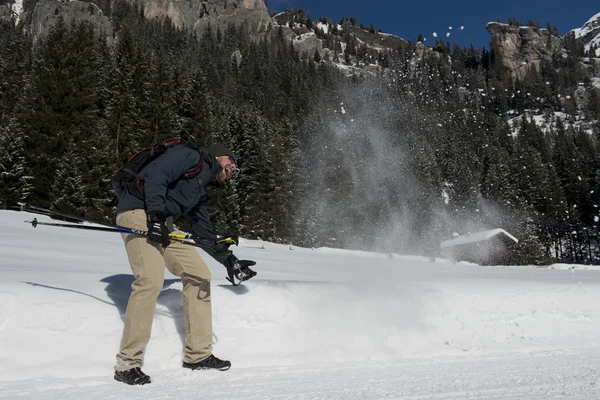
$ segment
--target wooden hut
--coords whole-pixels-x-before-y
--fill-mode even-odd
[[[511,265],[516,263],[517,257],[518,239],[503,229],[499,229],[477,232],[455,237],[441,243],[441,251],[444,257],[448,258],[454,261],[466,261],[476,263],[482,265]]]

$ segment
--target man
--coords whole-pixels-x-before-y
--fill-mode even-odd
[[[242,279],[249,279],[257,274],[247,266],[254,265],[253,261],[237,259],[228,249],[228,244],[222,241],[218,243],[208,214],[206,186],[218,185],[231,177],[237,168],[237,161],[233,152],[221,145],[195,149],[182,145],[172,146],[141,170],[136,183],[138,190],[126,190],[120,195],[116,221],[118,225],[138,230],[147,230],[147,236],[123,235],[125,245],[131,268],[135,277],[126,312],[122,341],[115,368],[115,380],[132,385],[150,384],[150,377],[142,372],[143,350],[149,341],[156,303],[164,282],[164,265],[173,274],[182,278],[185,327],[185,347],[183,367],[194,370],[205,369],[228,370],[232,363],[219,359],[212,354],[212,321],[210,283],[211,275],[207,265],[194,247],[168,240],[173,217],[186,216],[190,223],[194,240],[206,248],[208,253],[231,271],[235,269],[243,271]]]

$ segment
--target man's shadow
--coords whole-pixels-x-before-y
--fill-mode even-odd
[[[185,346],[185,332],[183,306],[183,296],[181,290],[170,288],[171,284],[181,282],[181,279],[165,279],[162,290],[157,301],[157,305],[163,305],[167,310],[167,312],[157,309],[156,314],[168,316],[172,317],[183,346]],[[105,291],[116,307],[123,322],[124,322],[127,305],[130,295],[132,291],[131,286],[135,279],[134,275],[128,274],[118,274],[103,278],[100,282],[107,283]]]

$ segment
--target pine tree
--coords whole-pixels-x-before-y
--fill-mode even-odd
[[[120,33],[118,42],[116,43],[112,68],[108,76],[108,87],[110,91],[110,97],[107,112],[109,130],[113,133],[115,146],[111,150],[113,163],[118,164],[142,147],[145,140],[140,134],[138,128],[141,124],[138,108],[140,101],[137,95],[139,88],[135,86],[139,81],[140,70],[138,65],[141,61],[138,57],[140,53],[134,41],[134,33],[128,25]]]
[[[85,211],[86,198],[82,186],[83,179],[82,176],[83,172],[81,168],[82,160],[81,156],[77,153],[76,146],[73,140],[69,140],[66,151],[57,164],[57,169],[55,175],[55,179],[51,187],[52,198],[51,199],[51,208],[64,212],[76,215],[84,215]]]
[[[539,227],[531,216],[526,216],[523,221],[520,231],[519,238],[519,263],[525,265],[546,265],[550,263],[550,258],[546,251],[546,247],[543,243],[540,237]]]
[[[24,136],[27,149],[27,162],[35,172],[33,176],[31,197],[41,206],[49,207],[52,196],[48,186],[55,180],[58,160],[64,153],[70,140],[78,144],[98,133],[99,126],[104,122],[99,111],[101,102],[99,95],[102,91],[103,74],[102,61],[93,27],[86,21],[69,28],[60,20],[50,31],[40,44],[35,56],[31,79],[25,87],[23,101],[19,103],[18,115],[15,123]]]
[[[0,127],[6,127],[10,122],[11,117],[15,111],[16,106],[22,96],[23,92],[22,88],[26,83],[30,69],[31,61],[31,42],[28,36],[22,33],[19,28],[15,26],[14,21],[8,21],[0,20]]]
[[[24,136],[19,132],[13,124],[9,124],[6,128],[0,128],[0,199],[11,203],[27,201],[31,190],[31,173],[26,161],[26,150],[24,146],[25,140]]]

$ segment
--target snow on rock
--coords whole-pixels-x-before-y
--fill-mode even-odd
[[[321,23],[323,22],[319,22],[315,25],[317,25],[317,28],[322,30],[324,34],[328,34],[329,32],[329,24]]]
[[[21,18],[21,14],[23,13],[24,5],[24,0],[14,0],[14,2],[11,7],[11,11],[16,18],[15,19],[15,25],[19,25],[18,24]]]
[[[382,32],[378,32],[378,36],[379,35],[387,37],[392,37],[401,39],[400,38],[400,37],[396,35],[388,33]]]
[[[585,36],[590,33],[599,26],[600,26],[600,12],[592,17],[584,24],[582,28],[578,28],[573,30],[574,33],[576,38],[580,38]]]
[[[600,46],[600,12],[588,20],[581,28],[573,29],[572,31],[575,35],[576,38],[584,40],[585,46],[585,50],[588,51],[590,50],[592,45]],[[600,48],[597,48],[595,56],[600,57]]]
[[[551,114],[549,119],[545,114],[535,114],[536,110],[526,110],[523,115],[515,116],[507,120],[513,137],[517,137],[520,130],[522,117],[525,116],[528,122],[534,122],[543,132],[548,133],[551,129],[555,129],[558,120],[561,120],[566,129],[572,126],[575,128],[582,128],[586,131],[592,133],[591,129],[585,123],[585,121],[579,120],[575,120],[570,116],[563,112],[555,112]],[[513,110],[509,110],[508,115],[514,115],[517,113]]]
[[[314,32],[309,32],[298,36],[293,39],[292,43],[295,49],[299,54],[304,55],[311,57],[315,54],[315,51],[322,52],[322,41],[318,38]]]

